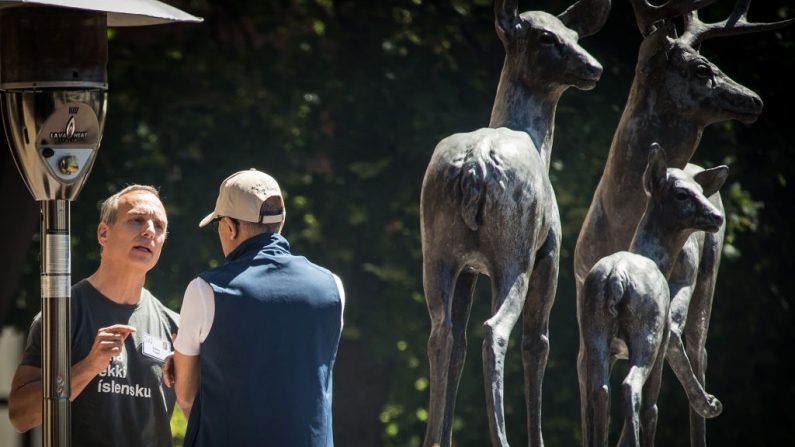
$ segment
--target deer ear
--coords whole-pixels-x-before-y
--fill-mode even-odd
[[[704,196],[709,197],[716,193],[723,185],[727,179],[729,170],[727,166],[723,165],[713,168],[704,170],[694,175],[694,180],[702,187]]]
[[[651,195],[659,186],[663,184],[667,174],[667,164],[665,152],[657,142],[651,144],[647,166],[643,178],[643,183],[646,194]]]
[[[666,21],[647,36],[643,40],[640,47],[638,59],[638,66],[646,70],[655,70],[656,68],[650,63],[659,55],[667,55],[673,47],[676,42],[672,38],[676,32],[672,22]]]
[[[567,27],[577,32],[580,39],[581,38],[592,35],[599,31],[603,26],[608,18],[611,7],[611,0],[580,0],[561,13],[558,17]]]

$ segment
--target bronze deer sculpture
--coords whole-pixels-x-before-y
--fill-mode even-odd
[[[606,21],[610,7],[610,0],[580,0],[557,17],[542,11],[518,12],[516,1],[495,1],[495,26],[506,52],[505,59],[488,128],[452,135],[438,143],[425,174],[421,195],[421,219],[424,289],[432,326],[428,344],[430,371],[430,401],[424,446],[450,446],[455,399],[466,350],[466,331],[477,274],[489,275],[492,286],[492,316],[484,323],[483,366],[491,441],[494,446],[507,446],[503,407],[503,367],[509,335],[519,317],[523,313],[522,351],[525,376],[529,445],[542,447],[541,418],[541,389],[549,349],[548,322],[557,284],[561,230],[558,208],[548,174],[557,102],[565,90],[572,86],[584,90],[592,89],[602,73],[602,66],[577,43],[579,38],[596,33]]]
[[[612,355],[629,360],[629,371],[622,384],[625,422],[619,446],[653,446],[657,420],[656,401],[659,394],[669,329],[670,290],[667,281],[680,250],[694,231],[717,232],[723,223],[722,213],[706,198],[719,190],[726,178],[729,169],[724,166],[701,171],[694,175],[675,168],[667,168],[664,151],[655,142],[649,153],[649,160],[643,178],[643,187],[648,197],[647,204],[628,251],[620,251],[605,257],[595,264],[585,279],[582,294],[578,297],[577,313],[580,330],[580,361],[578,369],[583,395],[583,446],[606,447],[608,442],[609,382]]]
[[[643,210],[645,199],[641,185],[650,142],[657,141],[667,149],[669,165],[693,173],[700,171],[699,167],[688,163],[698,145],[704,128],[711,124],[732,119],[752,123],[761,112],[763,102],[756,94],[732,80],[699,53],[700,43],[709,38],[776,29],[791,24],[792,20],[770,23],[749,23],[746,16],[751,0],[740,0],[729,18],[717,23],[702,23],[694,9],[712,1],[690,2],[671,0],[662,6],[654,6],[645,0],[633,0],[638,26],[644,36],[629,97],[611,145],[606,165],[579,235],[574,256],[574,266],[578,297],[582,292],[583,280],[595,262],[605,256],[628,247]],[[690,403],[691,446],[706,446],[704,416],[713,416],[720,412],[720,403],[703,390],[707,358],[705,346],[725,228],[715,233],[694,232],[681,251],[669,279],[671,301],[670,312],[670,336],[667,348],[667,360],[685,389]],[[684,17],[684,33],[677,38],[672,18],[679,15]],[[719,193],[709,198],[722,212],[723,208]],[[684,347],[683,334],[688,343]]]

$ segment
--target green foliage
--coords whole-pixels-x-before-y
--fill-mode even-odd
[[[174,447],[181,447],[184,441],[187,424],[187,419],[178,406],[176,406],[173,412],[170,424],[174,443]]]
[[[178,310],[184,287],[193,276],[223,260],[216,234],[196,228],[199,220],[212,209],[220,182],[231,173],[254,166],[275,175],[285,192],[288,212],[285,232],[295,251],[337,272],[344,281],[347,294],[344,331],[335,381],[335,420],[338,445],[419,446],[425,430],[428,391],[427,338],[430,326],[423,297],[418,204],[423,171],[437,142],[445,136],[487,125],[504,53],[493,29],[492,2],[483,0],[353,2],[349,0],[303,0],[266,2],[185,0],[174,4],[207,19],[204,24],[110,30],[110,105],[102,150],[85,189],[72,208],[73,280],[89,275],[99,262],[95,236],[99,200],[132,182],[159,185],[169,214],[170,235],[158,267],[149,274],[148,286],[171,307]],[[787,386],[795,370],[782,360],[793,342],[793,204],[795,176],[791,73],[795,72],[793,29],[706,41],[703,53],[738,81],[759,93],[767,107],[756,124],[727,123],[708,127],[694,161],[706,167],[728,162],[732,171],[723,196],[729,218],[725,256],[718,282],[710,332],[707,388],[723,400],[726,413],[708,423],[708,437],[713,445],[784,445],[792,439],[787,407],[795,398],[795,388]],[[544,435],[548,446],[567,446],[579,442],[579,397],[575,366],[578,339],[571,260],[575,241],[601,171],[631,83],[640,39],[628,2],[613,1],[613,12],[603,31],[581,42],[606,68],[595,91],[567,91],[559,105],[551,174],[559,204],[564,232],[558,292],[550,326],[551,350],[544,386]],[[459,389],[453,433],[458,446],[489,444],[480,360],[481,324],[490,314],[488,277],[478,283],[469,332],[468,358]],[[513,445],[527,444],[518,327],[511,339],[506,366],[506,412],[509,439]],[[667,372],[660,403],[659,446],[686,446],[687,404],[674,376]],[[14,320],[24,326],[38,309],[38,263],[34,252],[28,257]],[[794,18],[795,8],[785,0],[754,3],[752,20],[776,20],[776,14]],[[569,1],[520,2],[520,7],[562,12]],[[728,15],[732,2],[718,2],[702,15],[711,21]],[[344,355],[360,345],[363,355],[352,359]],[[174,429],[185,423],[175,415]]]

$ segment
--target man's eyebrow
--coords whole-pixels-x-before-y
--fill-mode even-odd
[[[156,210],[152,209],[153,210],[130,210],[127,215],[136,216],[151,216],[155,218],[155,220],[161,221],[163,222],[167,222],[167,219],[160,219]]]
[[[140,211],[132,210],[128,212],[128,215],[139,216],[147,216],[155,214],[153,211]]]

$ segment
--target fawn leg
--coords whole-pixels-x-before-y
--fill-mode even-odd
[[[703,388],[705,384],[705,374],[707,367],[707,354],[705,346],[709,325],[714,294],[715,283],[717,276],[723,241],[724,229],[722,228],[716,233],[705,233],[704,238],[704,245],[701,255],[701,263],[699,267],[699,272],[689,306],[688,315],[684,331],[687,344],[687,354],[690,360],[695,375]],[[706,447],[706,419],[691,408],[690,413],[690,433],[691,447]],[[710,198],[713,202],[720,201],[719,194]]]
[[[594,333],[589,331],[589,337],[585,339],[581,338],[580,350],[578,354],[578,374],[580,385],[582,442],[583,447],[606,447],[608,440],[609,403],[609,346],[606,332],[603,338],[590,336]]]
[[[610,347],[612,335],[615,331],[616,320],[605,313],[605,289],[600,282],[597,287],[578,284],[577,295],[577,316],[580,340],[577,363],[578,379],[580,390],[581,432],[583,447],[606,447],[608,442],[609,406],[609,376],[614,360]]]
[[[664,332],[656,358],[650,374],[643,388],[640,417],[641,427],[641,446],[646,447],[653,447],[655,438],[658,417],[657,398],[658,400],[662,379],[662,373],[665,362],[665,349],[668,339],[669,332],[666,327]]]
[[[642,402],[642,391],[656,361],[663,337],[667,331],[666,316],[662,312],[654,318],[650,315],[643,315],[643,324],[633,328],[627,329],[631,334],[626,341],[629,353],[630,370],[622,384],[622,392],[624,400],[625,423],[618,446],[640,447],[640,413]]]
[[[693,371],[690,360],[686,353],[682,337],[688,310],[693,288],[686,284],[678,283],[671,283],[671,289],[672,297],[670,313],[670,322],[669,339],[667,345],[666,357],[668,362],[686,393],[692,409],[701,416],[711,418],[720,414],[722,410],[722,405],[718,399],[706,392]]]

